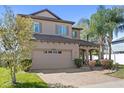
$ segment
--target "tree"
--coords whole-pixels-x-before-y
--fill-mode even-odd
[[[109,48],[109,58],[111,61],[111,52],[112,50],[111,45],[113,37],[113,32],[115,31],[116,34],[120,31],[116,29],[119,28],[116,26],[124,21],[123,15],[124,17],[123,13],[124,15],[124,8],[122,7],[116,7],[118,6],[111,8],[113,9],[105,9],[105,7],[103,6],[99,6],[99,7],[96,13],[91,16],[90,25],[91,23],[91,31],[95,31],[98,35],[99,36],[100,52],[101,52],[100,54],[101,58],[103,58],[103,54],[104,46],[103,48],[105,39],[107,36],[107,40]]]
[[[107,40],[109,48],[109,60],[111,60],[111,52],[112,54],[111,50],[112,52],[112,47],[111,47],[113,36],[113,32],[116,31],[116,35],[119,31],[120,30],[114,30],[116,29],[118,24],[122,23],[124,20],[124,16],[123,18],[124,14],[123,16],[124,10],[124,8],[118,7],[114,7],[111,9],[106,9],[106,14],[105,12],[106,19],[105,28],[107,32]]]
[[[2,19],[1,18],[0,27],[0,34],[1,40],[0,44],[1,42],[2,52],[3,50],[2,55],[3,53],[2,58],[2,60],[7,63],[8,67],[10,68],[11,74],[12,84],[16,84],[16,73],[21,61],[27,58],[30,58],[31,57],[32,45],[32,40],[31,42],[32,36],[32,31],[33,33],[32,24],[32,19],[28,17],[15,16],[11,9],[9,7],[5,7],[5,12]]]
[[[94,14],[91,16],[90,21],[90,30],[96,33],[99,38],[98,39],[99,47],[100,45],[99,52],[99,59],[103,59],[104,57],[104,42],[106,34],[105,25],[105,8],[100,6],[99,5],[98,11]]]
[[[88,19],[87,19],[84,18],[80,19],[76,26],[84,29],[80,32],[80,37],[82,40],[91,41],[97,41],[97,35],[94,33],[90,31],[90,20]]]
[[[89,41],[89,37],[88,39],[89,35],[89,20],[87,19],[82,18],[82,20],[81,18],[77,24],[77,27],[83,28],[83,31],[80,32],[80,37],[82,40],[86,40]]]

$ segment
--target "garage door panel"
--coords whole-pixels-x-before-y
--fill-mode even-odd
[[[74,63],[72,61],[72,56],[71,52],[72,54],[71,50],[62,50],[62,53],[60,54],[51,53],[50,55],[50,53],[46,54],[42,51],[34,51],[33,56],[33,68],[40,69],[51,69],[54,68],[52,69],[57,68],[63,68],[74,67]]]

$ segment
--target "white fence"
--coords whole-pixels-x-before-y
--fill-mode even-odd
[[[115,62],[119,63],[120,64],[124,64],[124,54],[112,54],[112,58],[114,61]],[[94,61],[95,59],[99,59],[98,58],[97,56],[93,56]],[[103,55],[105,56],[103,57],[108,59],[108,55]]]

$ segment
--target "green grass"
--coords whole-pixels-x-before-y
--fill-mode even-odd
[[[0,68],[0,88],[46,88],[49,86],[47,84],[34,73],[23,72],[19,72],[16,74],[17,80],[17,84],[16,85],[12,85],[11,82],[10,70],[5,68]]]
[[[124,65],[119,65],[119,70],[115,72],[111,73],[108,74],[108,75],[119,78],[124,79]]]

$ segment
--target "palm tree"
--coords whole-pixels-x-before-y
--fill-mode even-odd
[[[99,59],[103,59],[104,57],[104,42],[106,34],[105,25],[105,14],[104,16],[105,12],[105,7],[101,6],[99,6],[98,11],[94,14],[91,16],[90,23],[90,30],[94,32],[95,34],[96,32],[96,34],[99,38],[98,37],[99,47]]]
[[[109,48],[109,60],[111,60],[111,55],[112,47],[111,47],[113,36],[113,35],[114,30],[116,35],[117,35],[119,31],[123,31],[121,30],[119,30],[118,26],[116,26],[124,21],[123,15],[124,11],[124,9],[120,7],[114,7],[111,9],[106,9],[106,14],[105,12],[106,19],[105,28],[107,32],[107,40]]]
[[[90,29],[90,20],[88,19],[83,18],[81,19],[80,19],[76,26],[82,28],[83,28],[83,29],[80,34],[80,36],[82,40],[91,41],[97,41],[97,35],[93,33],[95,32],[91,32]]]

